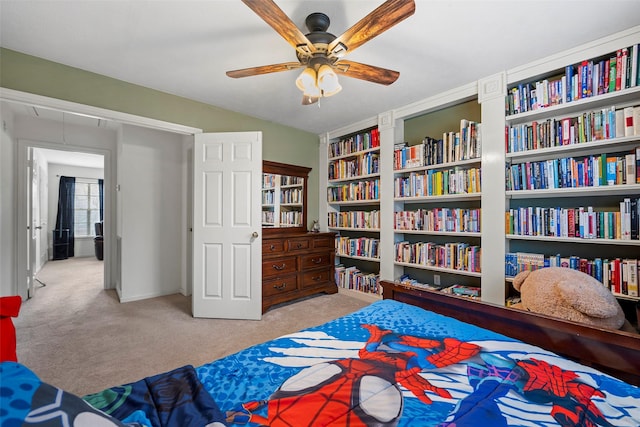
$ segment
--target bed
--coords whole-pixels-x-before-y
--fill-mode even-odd
[[[2,364],[2,409],[0,426],[21,424],[3,424],[7,417],[30,421],[26,425],[66,425],[37,423],[45,415],[70,421],[67,425],[82,426],[82,419],[92,419],[91,426],[113,425],[144,426],[303,426],[307,425],[398,426],[636,426],[640,425],[640,388],[590,367],[536,346],[403,302],[385,299],[336,320],[272,340],[198,367],[187,366],[80,398],[70,396],[50,385],[38,384],[36,376],[20,364]],[[18,393],[20,397],[18,405],[10,398]],[[7,386],[18,391],[6,392]]]

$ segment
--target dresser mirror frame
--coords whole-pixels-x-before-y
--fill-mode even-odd
[[[263,235],[270,235],[288,233],[300,233],[307,232],[307,194],[308,176],[311,169],[307,167],[263,160],[263,174],[276,174],[286,176],[302,177],[303,181],[302,220],[301,225],[294,227],[262,227]]]

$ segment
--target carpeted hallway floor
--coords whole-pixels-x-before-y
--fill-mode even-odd
[[[37,288],[35,297],[23,303],[19,317],[15,319],[19,361],[33,370],[44,380],[79,395],[83,395],[189,364],[198,366],[249,346],[304,328],[314,326],[361,308],[369,303],[341,294],[321,295],[273,308],[264,314],[261,321],[212,319],[196,319],[191,316],[191,299],[179,294],[120,304],[115,291],[102,289],[102,262],[91,257],[48,262],[37,276],[47,286]]]

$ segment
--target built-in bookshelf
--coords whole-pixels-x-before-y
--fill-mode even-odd
[[[639,44],[626,42],[614,49],[549,71],[544,76],[511,84],[506,95],[505,158],[505,193],[509,201],[505,214],[505,234],[507,245],[505,256],[505,275],[507,279],[525,269],[531,270],[548,266],[559,266],[577,269],[593,276],[620,298],[638,299],[638,260],[640,256],[640,166],[640,83],[638,73]]]
[[[380,192],[380,140],[377,127],[374,127],[340,137],[329,143],[327,150],[328,165],[327,170],[328,183],[327,190],[327,202],[330,207],[327,213],[328,229],[338,233],[335,240],[336,256],[336,282],[339,288],[377,296],[381,295],[381,289],[378,285],[379,279],[379,239],[380,216],[379,208]]]
[[[481,287],[481,300],[503,305],[513,291],[510,277],[529,263],[544,265],[568,265],[592,271],[628,271],[640,257],[640,247],[633,227],[624,222],[625,215],[636,217],[640,186],[631,170],[639,159],[640,135],[629,132],[629,121],[639,126],[640,87],[638,82],[640,25],[537,61],[491,75],[423,100],[320,135],[320,164],[329,172],[320,178],[321,197],[320,208],[321,228],[338,231],[342,237],[378,239],[380,279],[427,287],[449,287],[455,284]],[[375,126],[380,132],[380,148],[331,145],[346,136]],[[467,142],[464,129],[472,122],[482,125],[475,129],[481,142],[476,153]],[[369,152],[377,156],[379,169],[368,177],[359,167],[367,162]],[[580,230],[565,224],[569,217],[585,219]],[[618,84],[618,59],[628,68]],[[371,188],[378,188],[378,195],[367,198]],[[441,254],[451,255],[447,262],[440,263]],[[613,84],[611,66],[615,62],[616,70]],[[459,263],[474,256],[474,263]],[[512,254],[517,260],[506,262]],[[456,144],[455,134],[462,136]]]

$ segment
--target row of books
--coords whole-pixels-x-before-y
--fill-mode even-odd
[[[262,194],[262,205],[273,205],[275,201],[275,197],[274,192],[273,190],[264,191],[263,189]]]
[[[442,244],[430,242],[413,242],[403,241],[395,243],[395,256],[396,262],[408,263],[423,266],[431,266],[463,271],[480,272],[481,266],[481,248],[475,245],[471,245],[467,243],[448,243]]]
[[[370,152],[368,153],[360,154],[353,158],[336,160],[329,163],[328,168],[328,179],[331,180],[352,178],[365,175],[375,174],[379,172],[379,152]]]
[[[298,188],[287,188],[289,189],[282,190],[280,194],[280,202],[288,204],[298,204],[302,203],[304,194],[302,189]]]
[[[299,211],[280,211],[280,226],[301,226],[303,217],[302,213]]]
[[[531,236],[570,237],[589,239],[639,240],[640,218],[640,201],[636,198],[625,198],[619,205],[619,210],[595,211],[593,207],[562,208],[526,207],[509,209],[505,216],[506,233],[516,235]]]
[[[379,130],[376,128],[343,138],[338,141],[330,143],[328,146],[328,156],[331,158],[347,155],[379,147],[380,145],[380,141]]]
[[[336,256],[353,256],[378,259],[379,257],[379,239],[363,237],[357,238],[352,238],[344,236],[336,236],[335,241]]]
[[[338,186],[332,186],[327,188],[328,203],[335,202],[362,201],[375,201],[379,200],[379,179],[375,179],[373,180],[369,180],[349,183]]]
[[[304,184],[304,178],[302,177],[293,176],[285,175],[281,175],[281,186],[299,186]]]
[[[510,89],[505,100],[505,108],[508,115],[520,113],[538,109],[626,89],[640,84],[640,46],[636,44],[631,47],[620,49],[602,57],[567,66],[563,74],[553,80],[543,79],[533,83],[522,83]]]
[[[585,112],[580,115],[558,119],[550,118],[543,122],[534,122],[505,127],[505,135],[506,153],[519,152],[551,147],[563,146],[601,140],[632,136],[640,136],[640,106],[619,108],[613,107]]]
[[[640,265],[640,260],[632,258],[623,258],[605,259],[601,258],[589,259],[577,256],[562,257],[561,255],[549,256],[537,253],[515,252],[517,253],[507,253],[505,257],[505,275],[511,278],[522,271],[538,269],[548,267],[558,267],[569,268],[581,271],[593,277],[600,282],[615,295],[635,297],[639,297],[638,269]]]
[[[463,169],[458,167],[445,170],[428,170],[423,173],[413,172],[406,176],[396,177],[394,181],[394,197],[418,197],[456,194],[479,193],[481,190],[481,168],[473,168]]]
[[[272,211],[262,211],[262,215],[261,220],[263,225],[273,225],[275,222],[275,213]]]
[[[570,188],[591,187],[613,185],[633,184],[640,183],[640,170],[637,166],[637,162],[640,158],[640,147],[632,152],[623,155],[605,154],[575,158],[571,157],[513,164],[506,168],[506,191]]]
[[[380,228],[380,213],[377,209],[370,211],[356,211],[334,212],[328,212],[328,226],[331,228],[339,227],[344,228],[372,229],[376,230]]]
[[[481,209],[443,208],[435,208],[433,209],[420,209],[413,211],[400,211],[394,213],[394,222],[395,230],[399,231],[406,230],[424,231],[445,232],[480,232],[481,216]]]
[[[268,189],[276,187],[278,183],[282,186],[303,185],[304,181],[302,177],[289,176],[276,174],[263,173],[262,178],[262,189]]]
[[[380,278],[378,274],[370,273],[365,273],[353,266],[347,267],[343,265],[339,265],[335,267],[335,279],[337,286],[346,289],[356,290],[361,292],[382,295],[382,288],[380,285]]]
[[[430,137],[425,137],[422,143],[410,146],[406,143],[397,144],[394,148],[394,170],[450,163],[465,160],[480,158],[481,152],[480,124],[476,122],[461,118],[459,131],[444,132],[442,139],[437,139]]]

